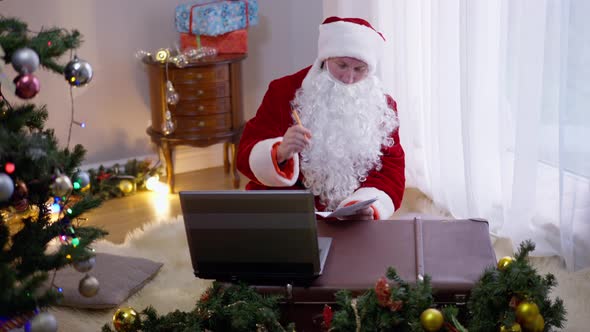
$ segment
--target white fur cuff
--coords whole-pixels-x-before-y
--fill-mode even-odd
[[[374,198],[378,198],[371,206],[377,211],[380,220],[389,219],[395,211],[395,207],[392,200],[385,192],[380,190],[373,187],[365,187],[357,189],[354,193],[339,204],[339,206],[343,206],[352,201],[362,201]]]
[[[252,150],[249,157],[249,164],[253,173],[261,184],[272,187],[282,187],[291,186],[295,184],[299,175],[299,158],[298,154],[293,155],[294,166],[293,175],[290,179],[286,178],[277,172],[272,156],[272,148],[275,143],[282,142],[282,136],[270,139],[262,140],[255,145]]]

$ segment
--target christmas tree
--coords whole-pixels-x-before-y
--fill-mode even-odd
[[[83,193],[90,181],[88,173],[78,170],[86,152],[80,144],[71,148],[59,145],[53,130],[44,127],[48,114],[46,107],[27,102],[39,92],[40,84],[34,73],[39,67],[65,77],[71,88],[85,86],[92,79],[92,69],[88,63],[74,57],[62,64],[62,55],[70,50],[70,57],[81,42],[80,32],[55,28],[43,29],[39,32],[31,32],[25,23],[17,19],[0,17],[0,128],[0,290],[0,330],[9,329],[16,321],[28,321],[28,331],[49,331],[58,330],[55,318],[43,310],[57,303],[62,295],[60,289],[53,285],[51,276],[59,269],[70,264],[83,273],[90,271],[94,264],[92,242],[107,234],[102,229],[83,227],[81,215],[86,211],[99,205],[101,201]],[[92,296],[97,293],[99,286],[98,281],[90,275],[81,274],[80,293],[85,296]],[[9,78],[9,64],[14,68],[16,78]]]

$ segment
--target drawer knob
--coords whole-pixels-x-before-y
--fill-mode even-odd
[[[204,76],[200,73],[199,72],[196,76],[197,79],[202,79],[203,77]]]
[[[204,111],[204,107],[205,106],[202,105],[198,106],[198,111]]]
[[[199,121],[198,126],[200,127],[204,127],[205,126],[205,122],[203,121]]]
[[[198,90],[197,93],[199,96],[202,95],[203,95],[204,91],[202,90]]]

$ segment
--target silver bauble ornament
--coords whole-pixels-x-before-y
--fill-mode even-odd
[[[79,188],[75,188],[77,189],[81,189],[87,186],[90,182],[90,176],[88,172],[82,171],[78,171],[74,176],[74,182],[79,184]]]
[[[70,179],[70,178],[65,175],[58,175],[53,183],[50,187],[52,191],[55,196],[67,196],[72,191],[73,187],[72,183]]]
[[[56,318],[51,314],[47,312],[43,312],[36,315],[30,322],[30,328],[27,330],[30,332],[55,332],[58,330],[58,326]]]
[[[80,280],[79,285],[79,293],[84,296],[87,297],[92,297],[98,293],[99,289],[99,284],[98,280],[94,277],[89,275],[87,275],[82,279]]]
[[[87,62],[78,58],[76,55],[66,66],[64,70],[64,75],[69,84],[73,86],[79,87],[88,84],[91,80],[93,76],[93,71],[91,65]]]
[[[9,200],[11,197],[14,191],[15,186],[13,181],[11,177],[6,174],[2,173],[0,173],[0,202],[4,202]]]
[[[39,66],[40,61],[38,56],[36,52],[29,48],[21,48],[14,52],[11,58],[11,63],[15,70],[21,74],[29,74],[34,72]]]
[[[84,273],[88,272],[95,266],[96,262],[95,257],[92,257],[87,260],[79,262],[74,263],[73,266],[78,272]]]

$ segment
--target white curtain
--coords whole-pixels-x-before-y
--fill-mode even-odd
[[[590,1],[584,0],[368,0],[324,0],[324,16],[359,16],[368,20],[384,33],[388,41],[386,56],[380,73],[393,97],[398,101],[402,143],[406,151],[408,184],[420,189],[458,218],[474,216],[488,218],[493,234],[510,238],[515,246],[525,239],[532,239],[537,245],[534,256],[560,255],[571,271],[590,266],[590,38]]]

